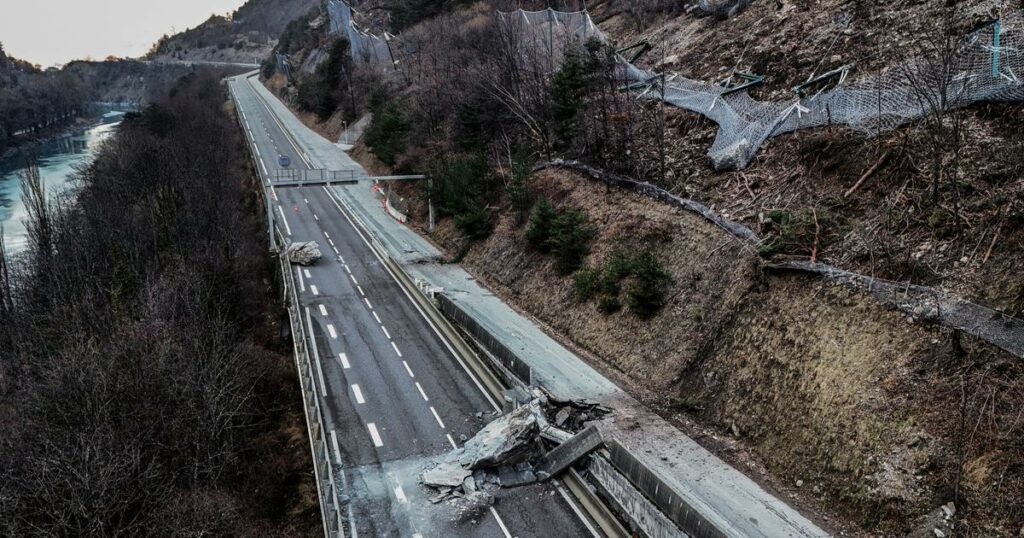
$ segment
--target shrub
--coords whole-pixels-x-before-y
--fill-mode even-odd
[[[511,176],[505,188],[507,198],[512,209],[515,213],[515,221],[517,226],[521,226],[525,221],[533,201],[533,198],[529,186],[529,181],[531,174],[529,166],[522,162],[515,162],[511,168]]]
[[[390,166],[394,166],[397,156],[405,151],[406,143],[406,137],[411,125],[402,112],[394,103],[382,105],[376,110],[364,135],[365,141],[370,150],[384,163]]]
[[[573,286],[574,292],[579,299],[585,301],[591,299],[601,290],[602,284],[603,270],[599,267],[585,267],[578,270],[573,276]]]
[[[550,236],[547,241],[550,250],[557,256],[556,263],[556,270],[561,274],[566,275],[571,273],[580,267],[585,257],[589,252],[590,243],[594,236],[596,231],[590,223],[586,212],[578,209],[568,209],[558,215],[552,224]]]
[[[632,280],[627,289],[627,303],[631,311],[641,318],[649,318],[665,305],[667,292],[674,280],[650,249],[646,249],[633,259],[632,268]]]
[[[557,217],[557,213],[550,201],[546,198],[542,198],[537,204],[530,221],[525,237],[532,247],[542,252],[547,252],[551,249],[548,241],[551,235],[551,231],[554,222]]]
[[[487,208],[490,192],[491,173],[486,160],[477,155],[469,155],[438,161],[431,166],[432,188],[430,195],[436,202],[440,215],[450,215],[459,229],[471,239],[481,239],[487,237],[493,229],[493,219]]]

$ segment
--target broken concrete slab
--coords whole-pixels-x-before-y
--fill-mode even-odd
[[[603,440],[596,426],[590,425],[567,441],[554,448],[541,457],[536,466],[537,477],[541,480],[545,480],[560,473],[584,456],[603,445]]]
[[[447,486],[452,488],[462,486],[467,477],[471,479],[472,471],[462,466],[457,458],[453,458],[444,460],[434,467],[424,472],[422,476],[423,483],[430,486],[439,487]]]

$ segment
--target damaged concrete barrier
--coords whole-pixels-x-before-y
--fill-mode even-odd
[[[535,472],[538,479],[545,480],[559,474],[581,458],[603,445],[603,440],[599,431],[594,425],[590,425],[568,440],[553,449],[542,456],[535,467]]]

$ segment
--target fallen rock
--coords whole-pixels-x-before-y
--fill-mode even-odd
[[[534,401],[515,410],[491,422],[465,443],[459,461],[465,468],[473,470],[519,463],[538,453],[540,449],[540,427],[538,419],[541,414],[539,403]]]
[[[307,266],[312,264],[319,260],[322,256],[318,243],[314,241],[308,242],[294,242],[287,246],[286,253],[288,260],[292,263]]]

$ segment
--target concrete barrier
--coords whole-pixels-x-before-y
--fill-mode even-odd
[[[610,462],[621,473],[660,510],[683,531],[695,538],[724,538],[729,536],[713,525],[662,480],[659,476],[644,465],[615,439],[606,443],[610,453]]]
[[[530,367],[471,316],[463,310],[452,300],[443,293],[434,294],[440,310],[468,333],[494,358],[499,362],[501,366],[514,376],[518,381],[527,386],[532,386],[532,371]]]
[[[613,508],[623,520],[628,522],[632,532],[652,538],[684,538],[688,536],[678,528],[668,517],[655,506],[604,458],[595,456],[590,459],[587,469],[601,494],[613,504]]]

